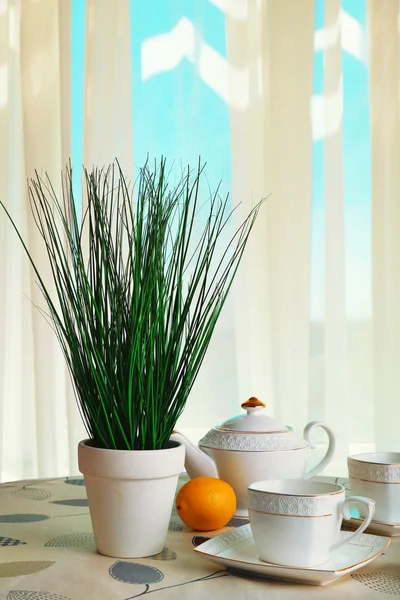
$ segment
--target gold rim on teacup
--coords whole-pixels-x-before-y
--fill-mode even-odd
[[[268,481],[261,481],[252,483],[248,488],[248,491],[264,494],[282,496],[295,497],[299,497],[299,496],[307,498],[318,497],[325,497],[334,495],[345,492],[345,488],[343,485],[324,481],[322,482],[318,481],[314,482],[307,480],[302,480],[304,483],[315,484],[315,487],[321,487],[321,484],[325,486],[337,488],[336,491],[328,492],[324,492],[313,494],[305,493],[301,492],[297,493],[291,493],[258,489],[252,486],[259,486],[264,483],[268,484],[272,484],[277,481],[295,481],[293,480],[283,480],[276,479]]]
[[[396,485],[400,484],[400,481],[385,481],[374,479],[369,479],[357,477],[350,475],[349,474],[349,479],[353,479],[359,481],[363,481],[369,483],[379,484],[386,485]]]

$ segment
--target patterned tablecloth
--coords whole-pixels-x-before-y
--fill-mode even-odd
[[[352,576],[348,576],[328,587],[313,587],[273,581],[260,581],[232,574],[192,551],[194,546],[226,529],[210,533],[197,533],[185,526],[173,510],[165,549],[158,555],[144,559],[118,560],[99,555],[95,548],[83,478],[72,478],[8,483],[0,485],[0,600],[127,600],[151,594],[156,599],[192,599],[219,598],[262,599],[309,600],[317,597],[334,600],[355,598],[382,600],[400,595],[400,538],[394,539],[384,555]],[[230,522],[231,527],[243,524],[243,520]],[[180,485],[186,479],[182,475]]]

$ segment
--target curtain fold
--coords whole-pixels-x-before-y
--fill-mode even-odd
[[[132,79],[130,29],[130,0],[121,0],[114,3],[111,9],[109,0],[86,0],[86,55],[85,78],[84,129],[83,135],[84,143],[84,164],[88,169],[94,166],[109,165],[117,156],[125,176],[133,180],[132,102]]]
[[[268,85],[268,13],[266,4],[247,3],[247,18],[242,20],[227,13],[226,18],[226,36],[228,69],[227,94],[230,113],[233,206],[238,206],[236,213],[237,227],[253,207],[270,193],[266,142],[269,124]],[[235,311],[235,328],[238,397],[241,403],[254,394],[268,404],[268,409],[273,410],[273,388],[271,362],[272,356],[272,346],[270,286],[270,266],[267,260],[260,261],[261,257],[268,257],[268,221],[266,217],[269,207],[264,204],[248,244],[233,288]],[[236,100],[242,96],[242,101]]]
[[[400,366],[400,198],[400,99],[399,86],[400,82],[399,43],[399,6],[396,0],[380,3],[368,0],[368,22],[371,130],[372,155],[372,267],[373,329],[374,390],[374,432],[376,447],[381,450],[398,450],[398,429],[395,416],[398,412]]]
[[[59,27],[60,15],[60,2],[41,1],[34,3],[21,2],[21,34],[20,41],[22,117],[26,178],[32,178],[36,170],[43,179],[48,175],[56,192],[61,192],[61,179],[63,139],[63,120],[69,123],[69,114],[61,114],[66,101],[61,95],[61,64],[68,60],[70,53],[69,44],[60,45]],[[67,410],[65,392],[67,374],[56,337],[45,318],[32,306],[32,323],[34,368],[35,418],[36,425],[38,473],[50,476],[54,471],[69,468],[67,427],[65,427]],[[54,293],[51,271],[47,261],[45,249],[30,212],[27,210],[28,246],[35,262],[40,265],[41,273],[47,287]],[[35,305],[47,310],[35,276],[31,272],[29,297]],[[64,144],[69,154],[68,125],[64,130],[65,135]],[[65,57],[60,51],[64,49]]]
[[[343,418],[348,404],[348,358],[347,335],[346,286],[345,255],[345,224],[343,166],[343,143],[342,118],[337,119],[335,128],[331,126],[332,114],[325,103],[325,131],[330,133],[323,139],[324,165],[325,235],[325,302],[324,333],[324,361],[323,378],[324,382],[323,405],[323,418],[334,430],[338,436],[336,458],[339,467],[347,453],[348,447],[347,423]],[[343,116],[342,36],[340,27],[335,41],[324,50],[324,98],[334,98],[335,105],[334,112]],[[342,9],[340,0],[325,0],[325,30],[332,30],[341,20]]]
[[[29,364],[32,359],[31,345],[33,341],[29,335],[30,317],[30,309],[22,298],[23,285],[27,278],[27,273],[21,248],[3,214],[0,220],[1,234],[0,270],[1,274],[0,299],[1,320],[0,325],[0,409],[1,435],[0,454],[3,479],[15,472],[22,473],[24,460],[31,456],[31,463],[28,468],[34,469],[36,458],[36,439],[34,430],[31,438],[25,439],[26,423],[24,419],[24,410],[29,419],[34,418],[31,372]],[[0,16],[0,65],[1,81],[0,92],[1,96],[0,107],[0,154],[2,167],[0,171],[0,186],[6,207],[23,222],[25,218],[24,204],[20,196],[24,194],[25,164],[23,146],[21,91],[19,71],[20,2],[7,3]],[[22,345],[23,331],[28,331],[28,339],[25,346]],[[24,396],[21,388],[22,374],[27,386]],[[22,402],[25,395],[25,406]],[[20,349],[26,350],[21,354]]]
[[[239,384],[243,399],[251,393],[265,400],[268,410],[289,424],[300,427],[306,423],[308,416],[308,372],[310,304],[310,238],[311,216],[312,148],[310,105],[313,87],[313,56],[314,4],[312,0],[296,3],[286,0],[265,0],[255,3],[247,3],[247,20],[239,21],[229,14],[226,20],[228,63],[247,71],[249,100],[243,110],[234,108],[233,98],[240,92],[235,85],[236,78],[229,82],[231,124],[232,178],[234,205],[242,201],[243,215],[263,197],[270,195],[262,208],[235,285],[237,357]]]

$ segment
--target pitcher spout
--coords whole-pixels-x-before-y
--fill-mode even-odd
[[[185,468],[188,474],[191,479],[202,476],[218,478],[218,472],[214,460],[190,441],[181,433],[177,431],[174,431],[170,438],[170,440],[179,442],[184,444],[185,448]]]

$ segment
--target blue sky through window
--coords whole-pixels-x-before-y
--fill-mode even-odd
[[[86,18],[86,2],[81,0],[72,0],[71,31],[71,156],[71,161],[73,169],[73,183],[74,197],[80,211],[81,205],[80,178],[83,161],[83,131],[84,109],[84,80],[85,58],[85,40]]]
[[[143,164],[149,151],[154,158],[163,154],[180,162],[196,164],[199,154],[208,164],[207,173],[212,186],[222,179],[224,192],[231,189],[231,170],[229,108],[223,100],[200,79],[193,63],[184,57],[175,69],[161,73],[142,81],[141,58],[142,43],[148,38],[171,30],[182,18],[191,21],[201,33],[201,38],[222,56],[226,57],[224,13],[208,1],[184,0],[169,2],[131,0],[131,40],[134,159],[137,165]],[[358,319],[371,317],[371,210],[370,143],[367,64],[342,51],[343,85],[344,94],[343,139],[347,307],[349,317]],[[76,172],[74,183],[76,197],[80,198],[80,186],[78,172],[83,161],[83,121],[86,3],[81,0],[72,0],[72,162]],[[313,143],[313,179],[312,300],[312,316],[316,321],[324,318],[324,156],[323,140]],[[365,28],[366,12],[366,0],[342,0],[342,8],[353,17]],[[323,51],[315,51],[314,94],[323,93]],[[315,0],[315,30],[322,29],[324,25],[324,0]]]
[[[161,73],[142,82],[141,51],[143,42],[149,38],[170,31],[183,19],[188,19],[202,34],[195,42],[194,54],[201,39],[210,44],[221,56],[226,57],[224,13],[210,3],[185,0],[178,2],[161,2],[154,0],[143,2],[131,0],[131,34],[133,89],[133,131],[135,164],[144,164],[148,151],[153,156],[166,155],[170,159],[193,165],[197,163],[199,155],[207,162],[207,173],[213,186],[222,178],[225,190],[230,188],[231,173],[229,109],[225,102],[203,82],[196,72],[196,66],[184,57],[175,69]]]

